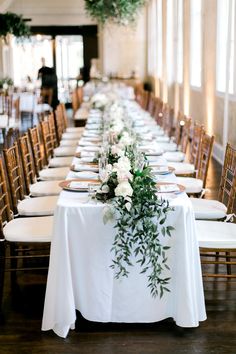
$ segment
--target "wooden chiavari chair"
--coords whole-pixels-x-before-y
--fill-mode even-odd
[[[44,146],[44,150],[48,167],[58,168],[61,167],[67,167],[71,166],[73,157],[72,156],[60,157],[53,157],[54,153],[54,143],[55,135],[52,133],[55,132],[54,119],[52,115],[50,115],[47,121],[44,121],[40,123],[41,127],[42,137]],[[61,147],[56,150],[57,152],[60,148],[60,152],[61,151],[66,149]]]
[[[15,285],[16,279],[16,272],[20,271],[46,269],[48,268],[49,247],[50,246],[53,224],[53,216],[37,217],[29,217],[13,219],[13,215],[11,212],[8,193],[6,183],[5,175],[2,162],[0,158],[0,240],[0,266],[0,307],[2,304],[2,299],[4,284],[4,275],[5,271],[11,271],[11,275],[12,285]],[[44,264],[37,262],[36,266],[32,267],[32,260],[44,260]],[[47,259],[47,263],[45,265],[45,259]],[[23,259],[23,262],[18,262]]]
[[[42,160],[40,149],[40,144],[38,143],[39,139],[38,134],[38,130],[35,126],[34,128],[29,129],[29,134],[33,143],[34,144],[30,144],[29,140],[29,136],[26,134],[20,141],[20,145],[21,153],[23,164],[23,168],[25,180],[26,190],[27,194],[29,194],[34,197],[49,196],[58,196],[61,190],[59,186],[61,180],[51,181],[36,181],[39,175],[40,167]],[[36,154],[33,160],[33,150]],[[32,148],[38,146],[37,150]]]
[[[218,200],[201,199],[195,198],[191,198],[191,202],[192,202],[196,219],[209,220],[217,220],[224,219],[229,212],[229,214],[236,211],[235,203],[236,193],[236,150],[229,144],[227,144],[224,161],[224,164],[222,170],[220,185],[219,189]]]
[[[231,222],[227,222],[203,220],[196,220],[197,230],[197,235],[200,248],[201,259],[202,265],[207,266],[207,269],[203,268],[203,277],[224,278],[236,278],[236,273],[232,274],[232,267],[235,271],[236,261],[236,254],[235,256],[236,248],[236,224]],[[227,212],[231,213],[235,212],[236,179],[236,150],[229,144],[227,144],[223,169],[221,178],[219,196],[220,199],[226,201],[227,205]],[[213,271],[209,272],[209,265],[213,265]],[[226,271],[223,272],[222,266],[226,266]]]
[[[33,156],[37,175],[39,179],[45,181],[60,180],[64,180],[66,176],[68,173],[68,168],[65,167],[47,168],[44,163],[45,159],[44,152],[41,148],[41,144],[39,136],[38,127],[34,127],[34,128],[29,129],[29,133],[31,140],[31,147],[33,152]],[[50,124],[46,121],[41,123],[44,124],[48,126]],[[51,135],[48,127],[49,134],[49,135],[51,139]],[[40,168],[42,164],[43,162],[43,167],[41,170]],[[43,135],[43,130],[42,133]]]
[[[20,158],[16,142],[12,147],[8,149],[4,149],[4,156],[8,178],[14,215],[25,216],[36,216],[53,215],[56,205],[57,201],[57,197],[53,196],[33,198],[25,197],[24,189],[29,193],[29,179],[26,183],[26,189],[23,185],[24,180],[22,171]],[[22,163],[28,165],[24,167],[32,170],[32,162],[29,156],[29,147],[26,148],[27,142],[27,136],[19,138],[19,142],[21,149],[21,153],[26,154]],[[31,178],[34,176],[31,174]]]
[[[199,154],[198,161],[198,168],[196,174],[196,178],[190,177],[177,177],[177,182],[180,184],[184,185],[188,194],[195,194],[193,195],[201,196],[202,193],[205,187],[207,176],[210,158],[211,158],[212,151],[214,139],[214,136],[210,136],[207,134],[205,132],[201,140],[200,150],[201,151],[196,153]]]

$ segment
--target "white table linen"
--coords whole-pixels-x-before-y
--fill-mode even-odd
[[[167,224],[175,228],[171,237],[164,237],[160,236],[162,243],[171,247],[167,252],[170,273],[167,269],[162,277],[171,277],[169,285],[170,293],[165,292],[162,298],[153,298],[147,285],[147,274],[140,274],[140,267],[134,261],[134,266],[129,268],[130,273],[128,278],[115,279],[114,270],[110,267],[112,263],[112,256],[111,249],[116,230],[111,223],[104,225],[103,220],[103,203],[92,201],[85,193],[62,191],[60,195],[55,213],[53,234],[42,327],[44,331],[52,329],[57,335],[65,338],[70,330],[75,328],[76,309],[88,320],[102,322],[107,322],[146,323],[159,321],[168,318],[173,318],[178,326],[187,327],[197,327],[206,317],[199,251],[196,235],[194,214],[191,202],[185,193],[176,194],[166,193],[161,195],[169,199],[174,211],[168,214]],[[172,174],[155,176],[157,181],[176,182],[176,177]],[[155,157],[158,163],[167,164],[163,158]],[[80,146],[76,151],[83,151]],[[67,178],[72,178],[71,171]]]

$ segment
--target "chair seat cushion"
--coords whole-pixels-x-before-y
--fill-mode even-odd
[[[40,171],[39,172],[39,178],[42,180],[57,180],[61,179],[61,180],[65,179],[68,173],[68,167],[62,167],[58,168],[46,168]]]
[[[81,137],[82,133],[83,132],[79,133],[81,132],[76,133],[78,132],[73,132],[69,133],[65,132],[67,133],[63,133],[62,136],[63,141],[64,139],[67,140],[72,140],[79,139]]]
[[[185,154],[182,152],[178,151],[175,151],[171,152],[165,152],[163,155],[164,158],[168,161],[176,162],[180,162],[184,161],[185,157]]]
[[[199,247],[208,248],[236,248],[236,224],[217,221],[213,221],[197,220],[196,222],[197,232],[197,236]]]
[[[57,157],[50,159],[48,166],[51,167],[55,168],[56,167],[67,167],[65,166],[69,167],[71,165],[73,158],[69,156],[70,157]]]
[[[3,233],[6,240],[12,242],[49,242],[51,241],[53,226],[53,216],[44,216],[46,217],[41,217],[19,218],[15,219],[6,224],[3,230]]]
[[[74,156],[76,149],[76,145],[75,147],[67,146],[63,147],[58,147],[54,149],[54,156],[57,157],[70,156]]]
[[[169,162],[168,165],[169,166],[174,168],[175,169],[174,173],[177,175],[192,174],[193,174],[195,170],[195,166],[193,164],[182,162]]]
[[[177,177],[177,183],[180,184],[184,186],[186,190],[186,193],[193,194],[201,193],[203,186],[203,181],[200,179],[189,177]]]
[[[191,201],[193,206],[195,217],[197,219],[211,220],[224,218],[226,215],[227,210],[226,206],[222,203],[216,200],[211,200],[194,198],[190,198]]]
[[[78,144],[78,139],[74,139],[76,140],[61,140],[60,143],[59,147],[76,147]]]
[[[19,214],[19,215],[26,216],[44,216],[53,215],[57,204],[58,196],[43,196],[45,197],[32,198],[28,198],[23,200],[18,203],[17,207]]]
[[[59,195],[62,189],[61,188],[58,184],[62,181],[61,180],[57,180],[55,181],[40,181],[35,183],[30,186],[30,192],[31,196],[37,197],[42,196],[54,196]]]

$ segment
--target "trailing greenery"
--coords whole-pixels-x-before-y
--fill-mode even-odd
[[[100,23],[104,24],[107,22],[114,22],[114,23],[126,25],[126,24],[134,22],[136,18],[138,12],[144,4],[145,4],[146,0],[85,0],[85,7],[89,15]]]
[[[0,14],[0,36],[4,37],[5,38],[8,34],[12,34],[16,37],[28,37],[30,34],[30,29],[23,19],[22,15],[14,14],[16,13],[7,12],[3,14]]]
[[[96,194],[97,199],[110,204],[104,215],[105,223],[111,219],[115,219],[115,223],[116,233],[111,251],[114,252],[114,258],[111,266],[115,271],[115,277],[119,278],[124,276],[128,277],[129,272],[128,267],[133,265],[133,259],[141,266],[141,273],[146,273],[151,294],[154,298],[158,296],[162,297],[164,293],[170,291],[168,287],[170,277],[163,276],[163,272],[169,271],[168,260],[166,252],[170,248],[162,244],[161,238],[166,236],[171,237],[171,231],[175,228],[166,225],[166,220],[168,213],[173,209],[169,206],[169,202],[158,198],[156,187],[156,183],[153,178],[151,168],[146,164],[142,170],[135,170],[135,154],[131,145],[125,153],[131,163],[130,176],[129,180],[124,182],[119,182],[119,160],[123,159],[121,166],[125,163],[124,157],[119,158],[109,156],[109,162],[115,161],[107,179],[103,183],[100,189]],[[117,190],[122,183],[128,185],[121,191],[117,192]],[[125,173],[122,169],[121,173]]]

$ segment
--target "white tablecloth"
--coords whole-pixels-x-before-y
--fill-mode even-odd
[[[195,229],[195,222],[191,204],[185,193],[173,198],[171,203],[176,209],[169,214],[169,223],[176,228],[171,237],[164,237],[163,242],[172,247],[168,252],[168,264],[171,269],[170,293],[164,293],[163,298],[153,298],[150,294],[145,274],[139,274],[139,266],[130,267],[130,277],[118,280],[114,278],[114,272],[111,268],[112,256],[110,251],[114,237],[115,231],[112,224],[103,225],[102,216],[103,204],[92,202],[84,203],[86,194],[62,191],[55,214],[55,219],[48,278],[43,319],[42,330],[52,330],[61,337],[66,337],[69,330],[74,328],[76,317],[76,308],[87,320],[102,322],[155,322],[171,317],[175,320],[177,325],[184,327],[195,327],[206,318],[198,244],[196,240]]]

